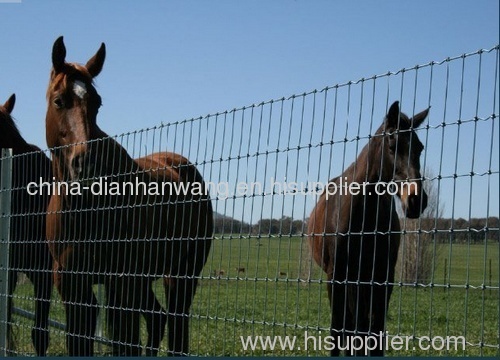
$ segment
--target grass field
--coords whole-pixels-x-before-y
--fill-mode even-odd
[[[293,237],[250,239],[230,239],[226,237],[215,239],[192,310],[191,335],[191,354],[196,355],[215,355],[219,356],[294,355],[309,356],[328,355],[327,351],[296,350],[244,351],[239,336],[260,335],[296,335],[299,347],[306,331],[312,336],[328,335],[330,311],[325,286],[319,282],[325,279],[320,269],[310,261],[307,247],[301,237]],[[465,336],[467,343],[465,351],[439,351],[411,349],[418,344],[411,342],[410,350],[389,351],[388,355],[397,356],[477,355],[499,356],[499,243],[489,243],[485,245],[447,245],[442,247],[433,274],[432,287],[416,287],[412,285],[395,286],[389,307],[387,331],[390,335],[437,336]],[[33,354],[30,336],[31,321],[15,316],[18,351],[23,354]],[[16,305],[27,310],[33,309],[31,284],[21,284],[16,291]],[[51,333],[50,355],[64,355],[64,333],[54,329]],[[64,313],[59,296],[54,294],[50,318],[64,322]],[[106,354],[110,349],[103,345],[96,345],[96,350]],[[157,295],[164,300],[159,281]],[[165,339],[162,344],[161,354],[165,355],[166,343]],[[445,274],[451,287],[440,286],[446,283]],[[490,258],[491,262],[491,284],[490,279]],[[497,289],[489,289],[490,285]]]

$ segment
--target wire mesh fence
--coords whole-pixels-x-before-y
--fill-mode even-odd
[[[47,320],[38,318],[48,309],[35,308],[37,300],[50,305],[50,355],[66,354],[69,346],[92,346],[96,355],[127,352],[127,345],[146,351],[152,344],[150,337],[161,336],[165,317],[189,318],[189,348],[180,344],[180,351],[193,355],[289,355],[322,356],[330,354],[328,335],[332,335],[331,308],[326,284],[354,289],[340,309],[345,327],[335,330],[346,335],[374,335],[372,326],[361,325],[361,287],[368,285],[371,308],[380,300],[388,309],[383,324],[384,342],[406,340],[386,346],[387,355],[499,355],[499,131],[498,126],[499,46],[489,49],[240,108],[74,145],[65,145],[42,152],[31,151],[2,157],[2,164],[12,159],[14,180],[7,188],[2,183],[1,196],[13,195],[10,213],[1,217],[10,222],[10,254],[22,243],[18,259],[0,267],[2,285],[10,274],[16,290],[0,294],[3,305],[12,300],[17,311],[1,320],[2,331],[12,324],[12,337],[4,347],[10,354],[33,355],[32,327],[44,343]],[[401,209],[404,201],[395,196],[396,203],[377,203],[376,211],[364,205],[362,214],[353,213],[355,197],[349,198],[348,227],[310,231],[311,211],[330,188],[329,180],[353,170],[369,182],[366,163],[355,162],[367,153],[390,172],[389,180],[397,179],[397,163],[383,164],[384,155],[367,145],[397,135],[396,154],[405,146],[408,154],[421,142],[420,177],[414,177],[408,170],[416,157],[400,157],[406,172],[399,177],[422,182],[427,205],[419,218],[409,219]],[[365,244],[365,253],[351,245],[360,269],[364,262],[387,270],[395,265],[393,276],[367,280],[360,275],[332,280],[313,259],[308,239],[313,231],[320,239],[367,238],[401,237],[396,263],[389,260],[389,253],[373,255],[376,250]],[[72,196],[67,206],[46,208],[47,199],[19,194],[50,189],[43,181],[51,182],[50,164],[38,165],[43,155],[64,157],[84,144],[93,155],[79,161],[80,169],[93,168],[75,183],[87,189],[108,192],[111,196]],[[52,274],[39,247],[47,232],[53,253],[57,252],[55,288],[75,288],[61,297],[54,288],[50,301],[33,284],[51,292],[52,283],[35,274]],[[399,101],[398,125],[406,113],[410,120],[431,107],[421,126],[376,132],[389,119],[393,101]],[[179,190],[174,184],[196,182],[193,165],[206,183],[190,196],[157,196],[149,183],[168,183],[168,194]],[[365,223],[381,221],[385,208],[397,211],[387,229],[356,230],[353,224],[358,217]],[[67,344],[66,331],[75,338],[98,311],[96,330],[91,332],[92,344]],[[168,344],[182,338],[184,322],[171,327],[159,347],[160,356],[175,351]],[[65,229],[61,236],[53,238],[39,219],[45,215],[59,217],[55,224]],[[189,310],[168,303],[183,304],[179,294],[197,289]],[[116,193],[137,190],[137,180],[147,180],[140,198]],[[147,157],[165,151],[182,154],[190,163],[172,156]],[[93,290],[96,300],[79,298],[83,288]],[[69,310],[77,319],[70,330],[65,327]],[[128,164],[125,149],[131,158],[143,158],[138,167]],[[185,259],[201,256],[202,270]],[[354,323],[346,326],[348,312],[356,313]],[[73,256],[64,257],[66,247],[74,247]],[[80,310],[64,306],[72,302],[82,306]],[[383,287],[382,298],[372,289],[377,286]],[[57,180],[71,180],[70,170]],[[25,313],[38,311],[36,322]],[[319,256],[323,261],[329,250],[323,249]],[[2,237],[2,252],[8,243]],[[128,181],[133,183],[127,188],[121,186]],[[141,332],[127,331],[138,326]],[[202,195],[208,189],[210,200]],[[121,185],[112,189],[113,180]]]

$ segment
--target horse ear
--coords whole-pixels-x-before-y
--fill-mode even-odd
[[[414,117],[410,120],[410,124],[411,122],[413,128],[416,128],[420,126],[427,116],[429,112],[430,108],[430,107],[425,110],[413,116]]]
[[[60,36],[55,42],[53,46],[52,55],[52,61],[53,67],[56,73],[58,73],[62,71],[64,67],[66,54],[66,50],[63,39],[63,36]]]
[[[386,117],[386,129],[389,128],[397,128],[398,124],[398,120],[400,116],[399,102],[395,101],[391,106]]]
[[[12,94],[7,101],[6,101],[4,105],[3,105],[9,115],[13,111],[16,99],[16,98],[15,94]]]
[[[97,76],[101,71],[103,67],[104,62],[106,53],[105,45],[103,42],[95,55],[87,62],[86,67],[90,74],[93,78]]]

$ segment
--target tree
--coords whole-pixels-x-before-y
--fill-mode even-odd
[[[431,279],[432,274],[435,268],[441,247],[438,243],[435,230],[438,220],[442,218],[444,208],[440,200],[436,183],[431,180],[434,177],[427,171],[427,179],[423,183],[423,187],[427,194],[428,198],[428,205],[419,219],[413,219],[401,218],[402,233],[397,266],[396,269],[396,278],[399,278],[401,282],[424,284],[428,283]]]

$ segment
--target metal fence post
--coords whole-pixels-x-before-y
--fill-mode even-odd
[[[8,291],[9,287],[8,282],[9,260],[10,222],[11,199],[12,183],[12,149],[2,149],[0,161],[0,197],[0,356],[7,357],[7,346],[8,326],[7,322],[8,302]]]

